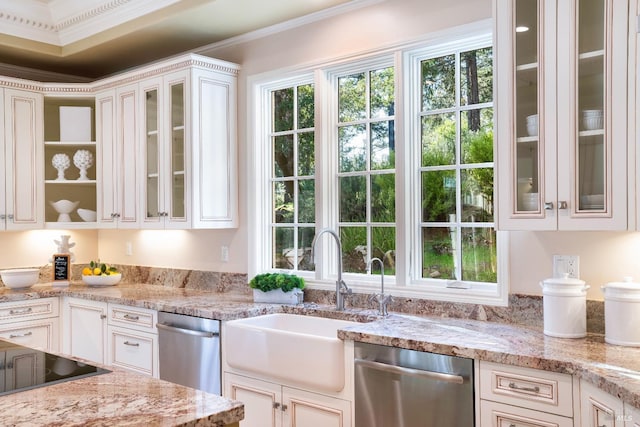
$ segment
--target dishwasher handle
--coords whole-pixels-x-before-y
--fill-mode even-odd
[[[173,326],[161,323],[157,323],[157,328],[162,330],[184,334],[193,336],[211,338],[219,336],[219,332],[202,331],[183,328]]]
[[[356,358],[355,360],[355,364],[365,367],[385,372],[413,377],[459,384],[464,384],[464,379],[462,376],[437,372],[423,370],[392,365],[384,363],[368,360]]]

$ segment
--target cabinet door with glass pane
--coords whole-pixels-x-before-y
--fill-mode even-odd
[[[628,14],[629,4],[627,0],[575,0],[558,3],[558,120],[558,228],[563,229],[599,229],[622,230],[627,228],[627,113],[628,109],[627,98],[627,52],[629,32]]]
[[[498,223],[500,229],[560,230],[602,230],[627,229],[626,145],[627,141],[627,71],[628,5],[625,0],[496,0],[496,97],[498,149]]]
[[[182,72],[146,81],[141,86],[143,113],[142,156],[144,160],[143,171],[144,169],[143,214],[143,228],[188,228],[186,194],[186,157],[185,96],[187,77],[187,72]]]

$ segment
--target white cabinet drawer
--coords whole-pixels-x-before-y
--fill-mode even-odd
[[[158,378],[157,335],[146,333],[124,328],[109,326],[109,345],[110,353],[109,364],[138,372]]]
[[[138,330],[145,332],[157,333],[156,325],[157,321],[157,312],[153,310],[109,303],[109,325],[121,326]]]
[[[34,319],[50,317],[58,317],[59,309],[59,305],[58,298],[40,298],[38,299],[26,300],[11,302],[0,303],[0,323],[13,322],[24,319]]]
[[[480,427],[573,427],[573,419],[571,418],[527,409],[489,401],[481,400],[481,405],[480,412],[481,420]]]
[[[46,319],[20,322],[4,324],[0,325],[0,337],[24,346],[43,349],[49,351],[58,351],[58,329],[59,318],[50,318]]]
[[[560,415],[567,417],[571,417],[573,413],[572,379],[571,375],[545,371],[529,368],[525,368],[480,361],[480,398],[528,408]]]

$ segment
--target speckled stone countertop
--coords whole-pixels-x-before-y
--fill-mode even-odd
[[[393,314],[385,319],[377,316],[375,311],[353,308],[338,313],[333,306],[311,303],[295,306],[253,303],[251,296],[153,285],[132,285],[120,284],[112,287],[92,288],[81,285],[73,285],[67,288],[53,288],[49,285],[37,285],[25,291],[13,291],[0,288],[0,302],[19,299],[66,295],[222,320],[230,320],[278,312],[292,313],[354,320],[362,323],[339,330],[338,337],[345,339],[471,358],[481,360],[572,374],[590,382],[607,392],[640,409],[640,349],[606,344],[602,334],[592,334],[580,339],[564,339],[545,336],[540,328],[493,322],[442,317]]]
[[[120,371],[110,367],[111,373],[102,374],[5,395],[0,398],[0,425],[7,426],[179,426],[208,426],[221,427],[239,422],[244,416],[244,407],[242,403],[178,385],[129,372]]]

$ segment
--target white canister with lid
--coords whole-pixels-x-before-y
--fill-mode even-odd
[[[631,277],[625,277],[623,282],[611,282],[601,287],[604,294],[605,306],[605,342],[616,345],[633,346],[640,346],[640,283],[634,283]]]
[[[571,278],[566,274],[561,278],[552,278],[544,280],[541,284],[543,296],[544,334],[555,337],[568,338],[580,338],[586,336],[586,295],[588,287],[584,281],[576,278]]]

